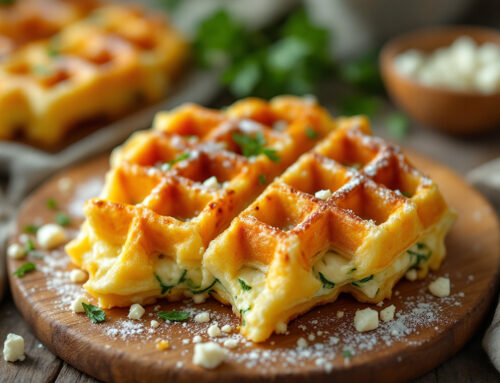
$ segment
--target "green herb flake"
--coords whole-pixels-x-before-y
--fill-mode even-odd
[[[40,227],[32,224],[29,225],[25,225],[23,228],[23,230],[25,233],[34,234],[38,231],[39,228]]]
[[[246,284],[242,279],[238,279],[239,283],[241,287],[244,291],[248,291],[252,289],[252,287],[251,286]]]
[[[380,73],[378,61],[378,52],[370,51],[342,65],[339,72],[341,79],[351,85],[353,85],[362,90],[369,92],[381,93],[384,89]]]
[[[357,287],[360,287],[360,284],[362,284],[366,283],[370,281],[374,278],[374,276],[373,274],[366,277],[351,283],[353,285]]]
[[[71,221],[70,217],[67,214],[60,212],[55,215],[55,220],[58,224],[62,226],[66,226],[70,225]]]
[[[28,273],[32,272],[36,270],[36,266],[34,263],[30,262],[27,262],[22,265],[15,271],[12,273],[20,278],[21,278]]]
[[[266,183],[266,178],[264,174],[259,174],[258,179],[258,180],[261,185],[265,185]]]
[[[311,140],[317,139],[319,136],[318,132],[312,127],[310,126],[308,126],[305,131],[307,138]]]
[[[412,268],[418,268],[420,264],[429,260],[432,254],[432,251],[426,244],[422,243],[418,243],[416,244],[417,248],[416,251],[411,249],[407,250],[407,252],[410,256],[410,263],[412,266]]]
[[[186,152],[177,156],[177,157],[170,161],[161,165],[161,170],[166,171],[170,170],[173,166],[179,162],[180,162],[189,158],[190,157],[190,153]]]
[[[409,193],[402,191],[399,189],[397,189],[396,192],[397,193],[407,198],[411,198],[411,195]]]
[[[407,137],[409,130],[410,126],[410,122],[407,116],[400,112],[396,112],[391,114],[387,117],[386,124],[386,129],[388,134],[393,138],[399,141],[403,140]]]
[[[160,285],[161,289],[161,295],[162,295],[170,291],[174,286],[175,285],[168,285],[164,284],[160,277],[155,273],[154,272],[154,277],[156,278]]]
[[[24,252],[24,254],[27,254],[35,249],[34,243],[32,239],[28,239],[28,240],[25,245]]]
[[[232,134],[232,137],[235,143],[238,144],[241,149],[242,153],[245,157],[253,157],[262,154],[268,157],[271,161],[275,162],[279,162],[281,159],[276,150],[271,148],[265,147],[266,143],[266,140],[262,132],[257,132],[255,136],[250,136],[245,134],[235,133]]]
[[[212,283],[207,287],[202,289],[196,290],[191,290],[191,293],[197,295],[195,294],[200,294],[205,292],[211,289],[218,281],[217,277],[216,279],[214,279]]]
[[[335,287],[335,283],[329,280],[320,272],[319,273],[319,277],[322,283],[322,286],[323,288],[332,289]]]
[[[369,117],[373,117],[381,108],[381,102],[377,97],[368,95],[360,94],[356,94],[343,98],[340,102],[340,109],[342,114],[348,116],[361,115],[365,115]]]
[[[82,302],[82,306],[85,312],[93,324],[94,323],[100,323],[105,321],[106,316],[104,311],[93,305]]]
[[[352,357],[352,354],[350,350],[344,350],[342,353],[343,357],[348,359]]]
[[[172,311],[162,311],[157,313],[157,316],[161,319],[168,321],[180,322],[184,321],[190,317],[190,313],[189,312],[179,311],[174,310]]]
[[[56,210],[58,209],[58,205],[57,201],[53,198],[50,198],[46,200],[46,205],[49,209]]]

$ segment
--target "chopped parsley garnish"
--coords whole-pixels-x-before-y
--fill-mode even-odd
[[[190,316],[189,312],[179,311],[174,310],[172,311],[162,311],[157,313],[157,316],[162,319],[165,320],[179,322],[184,321],[190,317]]]
[[[38,231],[39,227],[39,226],[34,225],[30,224],[32,225],[27,225],[23,227],[23,230],[25,233],[34,234]]]
[[[165,294],[165,293],[170,291],[175,285],[168,285],[164,284],[160,277],[155,273],[154,274],[155,278],[156,278],[160,285],[161,289],[161,295]]]
[[[244,291],[248,291],[252,289],[252,287],[251,286],[246,284],[242,279],[238,279],[239,283],[241,287]]]
[[[242,151],[242,154],[246,157],[250,157],[257,156],[261,154],[267,156],[270,160],[274,162],[278,162],[282,159],[280,157],[276,152],[276,150],[271,148],[265,147],[266,143],[266,140],[262,132],[257,132],[255,136],[250,136],[245,134],[235,133],[232,134],[232,137],[235,143],[239,145]]]
[[[36,270],[36,266],[34,263],[30,262],[27,262],[22,265],[15,271],[12,273],[20,278],[24,276],[26,274],[32,272]]]
[[[319,277],[322,283],[323,288],[331,289],[335,287],[335,283],[328,280],[320,271],[319,273]]]
[[[251,306],[252,305],[248,306],[249,307],[245,309],[241,309],[239,310],[240,316],[242,319],[242,325],[245,326],[246,324],[245,320],[243,318],[244,314],[251,310]]]
[[[351,358],[352,356],[352,354],[350,350],[344,350],[342,353],[343,357],[346,358]]]
[[[264,174],[259,174],[258,178],[259,182],[261,185],[265,185],[266,183],[266,178]]]
[[[416,251],[410,249],[406,251],[410,256],[410,264],[411,264],[413,268],[418,268],[419,265],[423,262],[428,261],[432,254],[432,251],[426,244],[422,243],[418,243],[416,244],[417,248]]]
[[[350,269],[348,273],[352,273],[356,271],[358,269],[356,268],[352,268],[351,271]]]
[[[82,301],[82,306],[85,312],[91,321],[91,322],[95,323],[99,323],[105,321],[105,312],[97,307],[91,304],[87,304],[83,302]]]
[[[308,139],[313,140],[319,137],[319,135],[315,129],[314,131],[314,128],[310,126],[308,126],[305,131],[306,135]]]
[[[216,279],[213,280],[213,281],[210,285],[205,288],[197,290],[191,290],[191,293],[197,295],[195,294],[200,294],[205,292],[211,289],[218,281],[217,277]]]
[[[408,198],[411,198],[411,195],[410,194],[403,191],[399,189],[396,190],[397,193],[402,195]]]
[[[46,205],[47,207],[53,210],[57,210],[58,209],[58,205],[57,201],[53,198],[49,198],[48,200],[47,198]]]
[[[340,106],[341,114],[348,116],[361,115],[365,115],[370,117],[376,114],[380,110],[382,105],[380,101],[377,97],[368,95],[360,94],[357,94],[346,97],[340,101]]]
[[[28,240],[25,245],[24,252],[24,254],[27,254],[35,249],[34,243],[32,239],[28,239]]]
[[[368,282],[374,278],[374,276],[373,274],[366,277],[354,282],[352,282],[352,286],[353,285],[357,287],[360,287],[359,284],[363,284]]]
[[[64,226],[68,226],[71,222],[70,218],[67,214],[60,212],[55,215],[55,220],[59,225]]]
[[[170,161],[161,165],[161,170],[166,171],[170,170],[173,166],[179,162],[180,162],[189,158],[190,157],[190,153],[186,152],[177,156],[177,157]]]

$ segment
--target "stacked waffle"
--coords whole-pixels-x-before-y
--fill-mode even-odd
[[[119,5],[103,5],[95,8],[87,17],[65,26],[49,39],[35,41],[22,46],[3,58],[0,64],[0,139],[13,138],[20,130],[28,140],[43,146],[51,146],[61,141],[67,131],[78,123],[96,117],[116,117],[139,102],[157,100],[163,96],[173,80],[174,75],[185,61],[188,47],[182,37],[164,20],[147,14],[139,8]],[[73,8],[64,3],[67,8],[71,8],[77,15],[60,12],[71,20],[88,8],[73,4]]]
[[[274,332],[283,332],[289,320],[316,305],[334,301],[341,291],[350,292],[360,301],[377,302],[391,295],[392,287],[410,269],[416,269],[422,279],[430,268],[438,268],[445,254],[444,237],[454,219],[435,184],[412,167],[399,150],[372,136],[367,122],[363,117],[333,121],[323,109],[307,100],[291,97],[280,97],[268,102],[252,99],[240,101],[221,113],[191,105],[157,116],[153,130],[136,134],[112,155],[112,168],[107,176],[105,188],[100,198],[91,200],[85,206],[86,220],[78,237],[66,247],[74,263],[88,271],[90,278],[84,286],[97,300],[101,307],[125,306],[135,302],[149,303],[160,297],[176,300],[186,296],[203,297],[210,293],[223,302],[231,304],[235,313],[242,317],[242,333],[253,341],[264,341]]]

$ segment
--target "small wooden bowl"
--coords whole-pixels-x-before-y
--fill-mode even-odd
[[[464,26],[443,27],[421,30],[400,36],[390,41],[383,47],[380,58],[380,63],[382,75],[385,85],[393,101],[415,119],[429,126],[454,134],[476,134],[500,126],[500,92],[492,94],[484,94],[477,92],[464,92],[426,86],[408,77],[398,73],[394,65],[395,56],[410,49],[416,49],[426,52],[430,52],[442,47],[451,45],[458,37],[469,36],[479,44],[487,42],[492,42],[500,45],[500,32],[493,29]]]

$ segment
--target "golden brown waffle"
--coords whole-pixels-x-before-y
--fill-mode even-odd
[[[75,264],[89,272],[89,280],[83,287],[97,298],[101,307],[125,306],[137,302],[149,303],[157,298],[180,299],[184,294],[200,295],[212,288],[214,283],[212,276],[205,276],[201,266],[202,256],[211,241],[226,228],[237,214],[255,199],[269,182],[335,128],[335,123],[323,109],[312,101],[294,97],[280,97],[267,102],[255,99],[242,100],[222,112],[188,104],[168,113],[161,113],[156,117],[153,130],[135,133],[123,146],[112,154],[112,168],[107,176],[104,190],[100,198],[91,200],[84,206],[86,220],[78,237],[67,246],[66,250]]]
[[[170,87],[175,75],[187,59],[187,45],[183,38],[163,19],[147,14],[141,9],[133,6],[115,5],[104,5],[95,9],[86,18],[66,26],[57,34],[48,39],[30,43],[16,50],[0,63],[0,139],[12,138],[20,132],[31,142],[44,146],[52,146],[61,141],[67,131],[78,123],[96,117],[115,118],[137,104],[160,99]]]
[[[273,182],[252,204],[232,221],[231,226],[212,242],[204,256],[203,265],[218,281],[213,288],[221,301],[232,304],[234,312],[242,317],[242,334],[254,341],[264,341],[273,331],[284,332],[288,321],[316,305],[334,301],[340,292],[350,292],[360,301],[375,303],[390,297],[394,284],[411,268],[417,268],[419,277],[423,278],[430,268],[437,269],[445,254],[444,237],[454,220],[454,215],[446,205],[435,183],[412,167],[398,149],[371,135],[367,120],[363,118],[351,118],[339,122],[339,128],[310,152],[304,155],[280,177]]]

